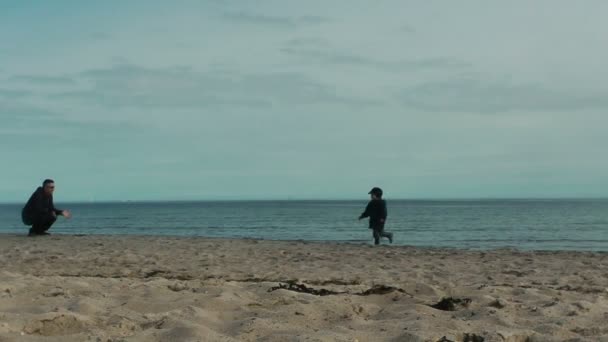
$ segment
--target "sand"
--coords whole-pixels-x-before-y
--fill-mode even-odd
[[[517,342],[554,341],[608,341],[608,254],[584,252],[520,252],[513,250],[476,251],[304,242],[129,236],[79,236],[57,235],[29,238],[24,236],[0,235],[0,341],[387,341],[504,341]],[[446,298],[444,310],[430,307]]]

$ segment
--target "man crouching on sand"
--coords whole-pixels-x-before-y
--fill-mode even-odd
[[[32,227],[29,231],[29,236],[44,235],[51,235],[47,232],[56,220],[58,215],[63,216],[68,219],[71,217],[71,213],[67,210],[60,210],[54,207],[53,198],[53,194],[55,187],[54,181],[50,179],[46,179],[43,183],[43,187],[38,187],[36,191],[32,194],[22,211],[22,219],[24,224]]]
[[[369,228],[373,230],[374,244],[377,245],[380,243],[380,237],[384,237],[388,238],[389,242],[393,243],[393,234],[389,232],[384,232],[384,227],[387,216],[387,210],[386,201],[382,199],[383,192],[379,187],[374,187],[369,193],[371,196],[371,200],[368,204],[364,212],[359,216],[359,220],[369,217]]]

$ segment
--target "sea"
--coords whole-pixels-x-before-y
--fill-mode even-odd
[[[69,221],[60,217],[50,231],[53,234],[155,235],[162,236],[262,239],[269,240],[298,240],[363,244],[372,244],[372,235],[365,220],[357,220],[367,201],[308,201],[286,200],[282,201],[225,201],[157,202],[75,203],[55,203],[58,208],[71,210],[73,217]],[[608,199],[539,200],[529,199],[497,200],[393,200],[387,199],[389,215],[385,229],[394,233],[394,245],[484,250],[500,248],[512,248],[522,250],[564,250],[608,252]],[[28,230],[21,222],[20,213],[23,204],[0,204],[0,234],[26,235]]]

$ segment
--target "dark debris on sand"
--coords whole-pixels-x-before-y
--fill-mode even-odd
[[[302,293],[305,293],[319,296],[323,296],[340,294],[347,293],[345,292],[337,292],[325,289],[320,289],[318,290],[307,286],[303,284],[291,283],[283,284],[279,283],[279,286],[273,287],[268,290],[268,292],[272,292],[281,289]]]
[[[460,307],[468,307],[472,300],[469,298],[459,298],[447,297],[449,298],[444,298],[436,304],[428,305],[431,307],[439,310],[448,311],[456,311]]]
[[[294,282],[289,282],[285,284],[279,282],[279,286],[273,287],[268,290],[268,292],[272,292],[281,289],[302,293],[305,293],[319,296],[323,296],[345,294],[351,294],[350,292],[346,291],[339,292],[326,289],[322,288],[320,289],[316,289],[307,286],[303,284],[298,284]],[[362,292],[356,293],[351,293],[354,295],[362,296],[377,295],[382,295],[394,292],[407,293],[402,289],[385,285],[375,285],[369,289]]]
[[[467,334],[464,334],[462,342],[483,342],[486,340],[482,337],[478,335],[466,333]],[[445,336],[442,337],[442,338],[436,341],[437,342],[456,342],[454,341],[449,339]]]

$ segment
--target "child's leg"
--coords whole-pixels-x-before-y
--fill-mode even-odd
[[[381,231],[380,231],[375,228],[374,227],[373,232],[374,244],[377,245],[381,242],[380,241]]]
[[[383,230],[381,233],[382,238],[383,237],[386,237],[388,239],[391,244],[393,240],[393,233],[389,232]]]

